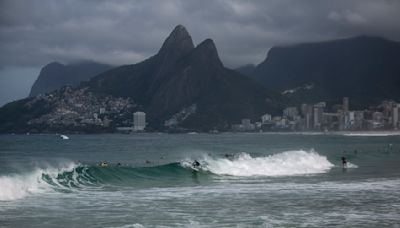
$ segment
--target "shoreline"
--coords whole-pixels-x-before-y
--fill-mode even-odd
[[[205,134],[209,135],[226,134],[241,134],[280,135],[327,135],[350,136],[400,136],[400,130],[380,130],[378,131],[331,131],[327,132],[319,131],[276,131],[254,132],[238,132],[230,131],[214,133],[206,132],[198,132],[194,131],[174,133],[166,132],[134,132],[130,133],[112,132],[89,133],[79,132],[72,132],[68,133],[64,132],[60,133],[29,133],[31,132],[23,133],[0,133],[0,135],[58,135],[62,134],[75,135],[106,135],[110,134],[121,135],[161,135],[165,134],[172,135],[192,135]]]

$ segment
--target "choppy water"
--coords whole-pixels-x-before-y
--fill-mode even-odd
[[[223,227],[400,227],[400,136],[392,135],[381,137],[360,134],[332,135],[270,134],[170,135],[166,134],[140,134],[136,135],[70,135],[70,140],[61,140],[57,135],[0,135],[0,227]],[[344,155],[349,162],[347,169],[343,169],[340,159]],[[111,166],[103,168],[96,164],[106,159]],[[196,159],[202,165],[194,169],[191,164]]]

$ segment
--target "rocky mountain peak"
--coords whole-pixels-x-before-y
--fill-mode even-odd
[[[171,52],[176,52],[181,54],[185,54],[192,50],[194,46],[192,39],[190,35],[184,26],[178,24],[170,34],[166,40],[164,42],[161,49],[160,48],[159,54],[162,54]]]
[[[64,65],[56,61],[52,62],[46,65],[42,68],[42,71],[51,70],[58,69],[64,67]]]
[[[219,57],[214,41],[211,39],[206,39],[201,43],[197,46],[193,52],[193,55],[197,57],[196,58],[200,60],[199,62],[205,63],[206,62],[214,64],[212,65],[223,67],[223,65]]]

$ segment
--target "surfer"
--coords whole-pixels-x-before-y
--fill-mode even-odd
[[[103,161],[99,163],[99,166],[102,167],[108,167],[108,162],[107,161]]]
[[[192,164],[193,169],[194,168],[196,168],[200,167],[200,163],[196,160],[194,160]]]
[[[229,154],[228,153],[224,154],[224,157],[227,158],[232,158],[233,156],[233,154]]]
[[[343,168],[347,168],[347,161],[345,157],[341,157]]]

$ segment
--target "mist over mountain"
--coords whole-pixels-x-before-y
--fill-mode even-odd
[[[375,104],[385,99],[400,99],[400,43],[376,37],[361,36],[354,38],[314,43],[301,44],[283,47],[275,47],[270,50],[265,60],[257,66],[251,76],[270,89],[275,89],[300,102],[316,102],[324,100],[333,100],[337,101],[344,96],[349,96],[354,106],[364,107],[370,104]]]
[[[58,62],[52,62],[48,64],[42,68],[38,77],[31,88],[29,96],[31,97],[36,95],[41,94],[47,93],[60,88],[67,85],[73,86],[77,86],[80,82],[85,81],[98,74],[112,68],[112,66],[93,62],[86,61],[72,64],[65,65]]]

